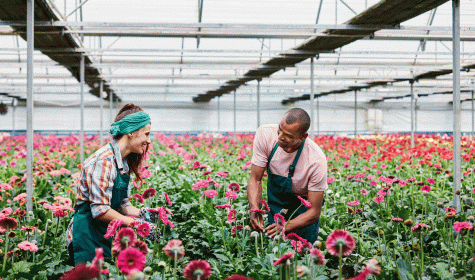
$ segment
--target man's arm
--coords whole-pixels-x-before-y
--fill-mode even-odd
[[[101,221],[107,223],[115,219],[124,221],[124,225],[128,226],[128,225],[134,221],[134,219],[130,217],[125,216],[111,208],[108,211],[103,214],[97,217],[96,218]]]
[[[323,191],[318,192],[316,191],[308,191],[308,195],[307,200],[313,205],[308,210],[300,215],[289,221],[286,228],[286,233],[292,232],[308,226],[317,222],[320,216],[324,193]],[[277,228],[275,223],[265,228],[266,236],[273,238],[277,233]]]
[[[247,188],[247,193],[250,209],[260,209],[260,203],[262,196],[262,183],[261,181],[266,167],[260,167],[252,164],[251,173]],[[257,231],[263,231],[263,222],[262,215],[255,212],[251,212],[250,217],[250,226],[252,230]]]

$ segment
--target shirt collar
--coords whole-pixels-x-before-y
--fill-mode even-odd
[[[111,140],[113,141],[111,143],[114,150],[114,154],[118,169],[122,172],[121,173],[130,171],[129,170],[129,167],[127,161],[127,160],[122,158],[119,146],[115,140]]]

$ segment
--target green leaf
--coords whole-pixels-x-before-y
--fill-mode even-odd
[[[407,260],[399,259],[398,259],[397,263],[397,267],[400,279],[403,280],[413,280],[415,279],[412,273],[411,265]]]
[[[14,264],[12,268],[14,274],[23,273],[28,273],[30,270],[31,263],[29,263],[25,261],[21,261]]]

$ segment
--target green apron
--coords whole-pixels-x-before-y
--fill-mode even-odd
[[[108,224],[92,217],[90,202],[85,202],[80,205],[76,205],[73,224],[73,241],[72,239],[73,258],[74,264],[83,263],[90,261],[92,261],[95,256],[95,249],[102,246],[104,257],[109,258],[111,257],[111,250],[112,238],[107,239],[103,238],[107,230]],[[119,212],[120,206],[122,202],[128,195],[128,187],[130,178],[130,174],[120,174],[117,163],[114,156],[114,159],[117,170],[117,174],[112,191],[111,204],[111,208]],[[113,151],[115,156],[114,148],[111,145]]]
[[[305,142],[305,139],[301,144],[293,162],[289,169],[288,177],[285,177],[278,175],[272,173],[269,168],[271,160],[278,147],[278,143],[276,143],[271,153],[267,166],[268,179],[267,186],[268,203],[270,210],[268,217],[268,224],[275,224],[274,215],[284,209],[288,209],[288,210],[284,217],[288,220],[290,216],[302,203],[292,191],[292,177]],[[313,244],[317,240],[319,228],[320,220],[318,222],[296,231],[295,233],[309,242]],[[307,211],[308,207],[302,206],[296,213],[293,218]]]

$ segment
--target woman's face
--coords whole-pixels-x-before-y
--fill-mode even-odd
[[[143,154],[147,146],[151,143],[150,138],[150,132],[151,124],[149,124],[136,131],[132,132],[132,136],[130,139],[129,143],[131,152],[138,154]]]

